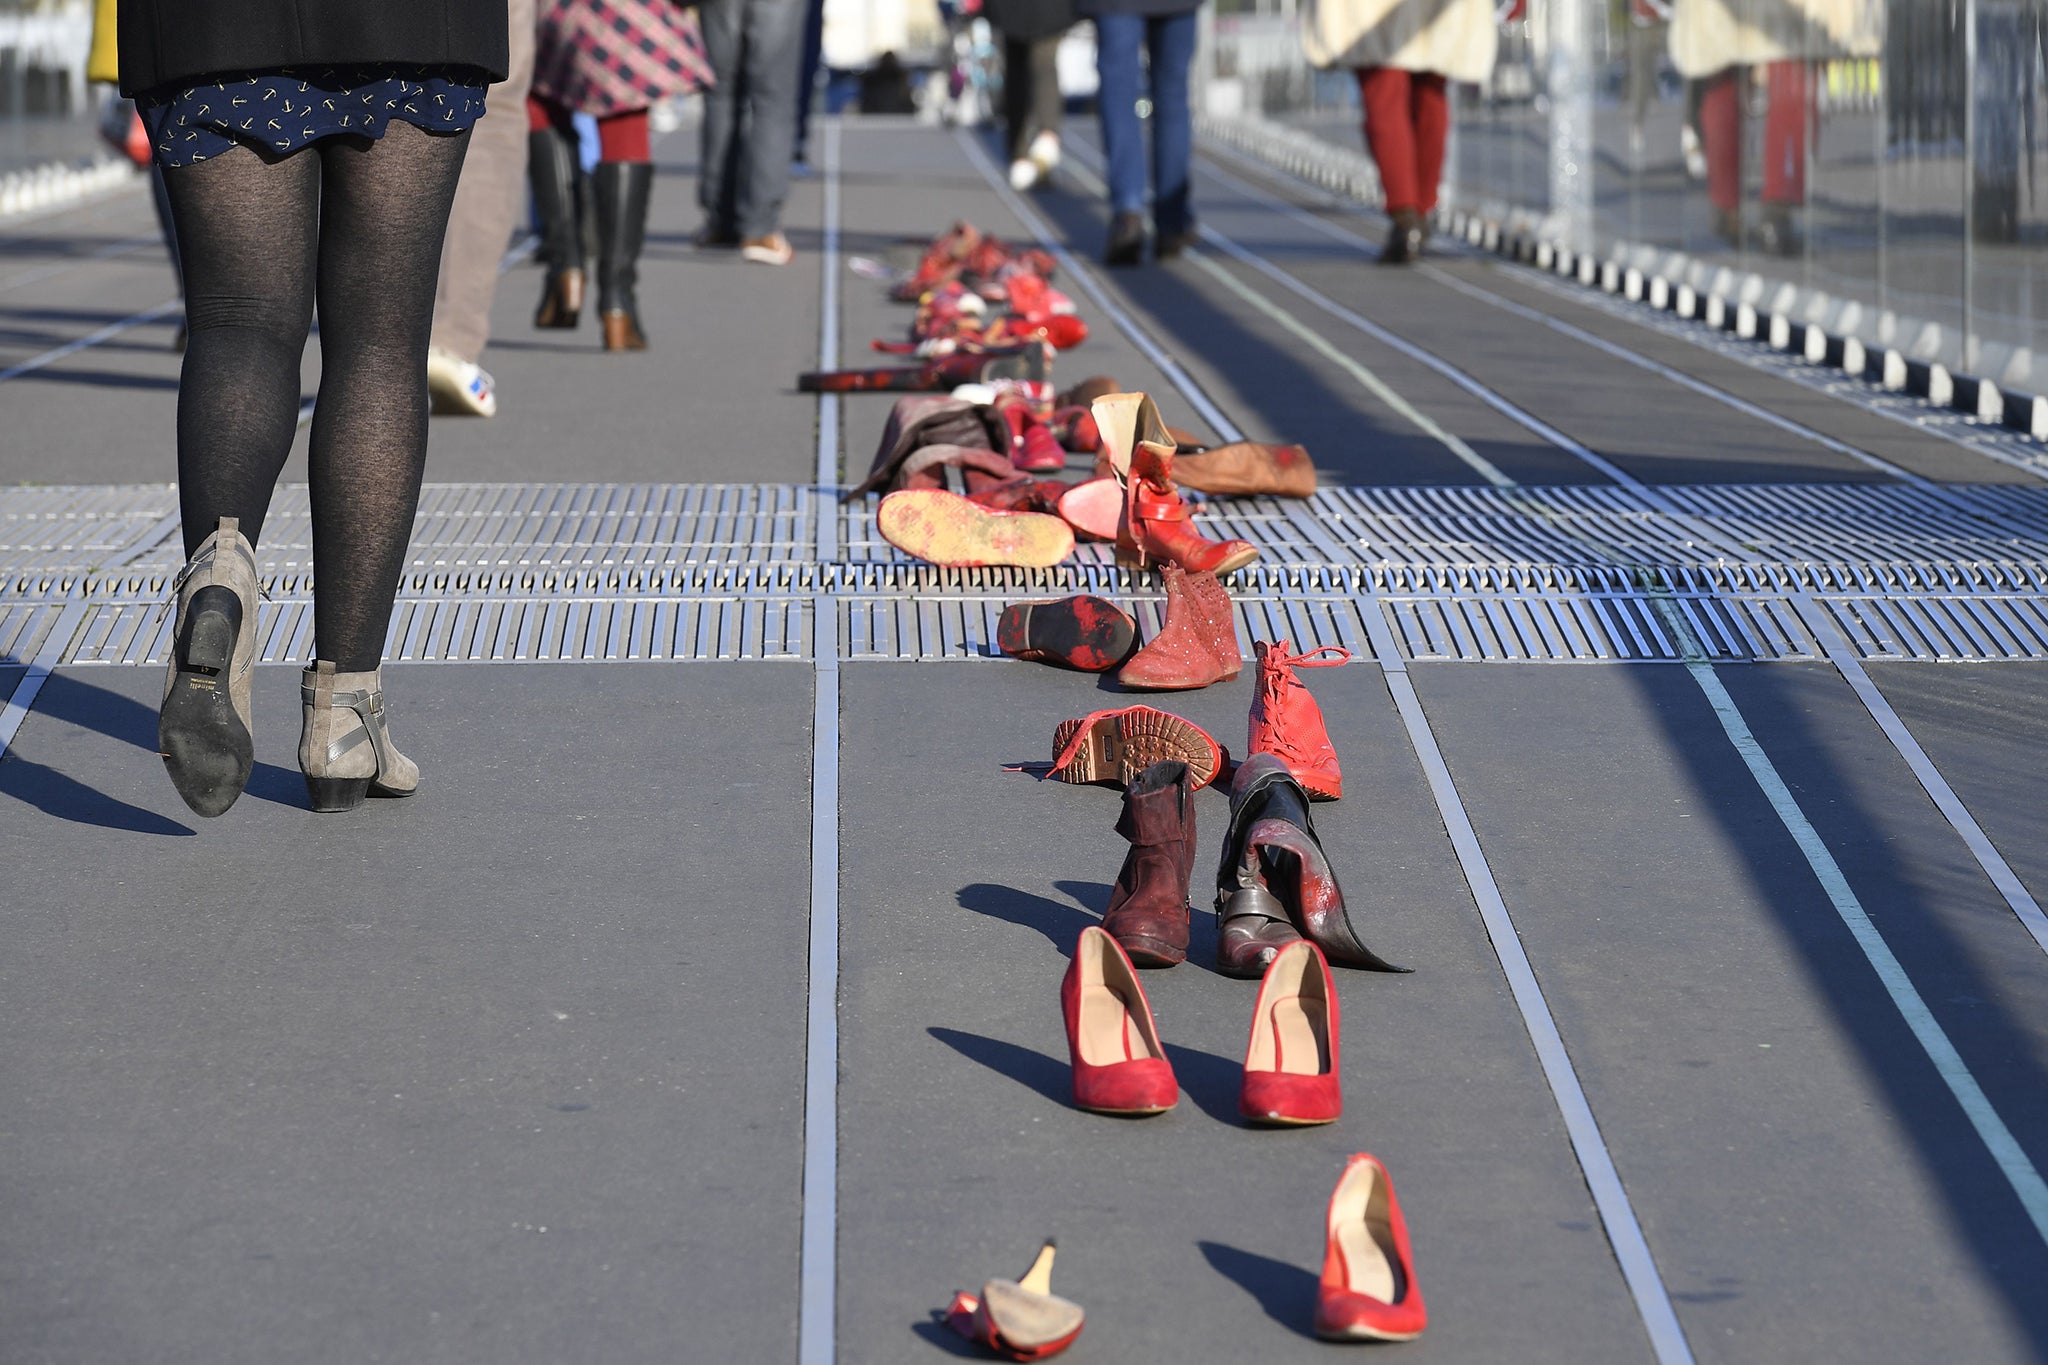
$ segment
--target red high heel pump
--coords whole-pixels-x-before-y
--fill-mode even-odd
[[[1303,1126],[1330,1123],[1341,1115],[1339,1004],[1326,959],[1314,943],[1299,939],[1283,947],[1273,958],[1264,975],[1255,1006],[1244,1066],[1239,1110],[1249,1122],[1268,1125]]]
[[[1099,925],[1084,927],[1062,985],[1061,998],[1070,1051],[1075,1106],[1102,1114],[1149,1115],[1172,1109],[1179,1099],[1177,1081],[1160,1042],[1145,993],[1123,948]]]
[[[1326,1249],[1314,1322],[1315,1334],[1327,1340],[1409,1341],[1419,1337],[1427,1325],[1427,1308],[1415,1278],[1408,1232],[1385,1165],[1369,1153],[1351,1156],[1329,1202],[1327,1216]]]

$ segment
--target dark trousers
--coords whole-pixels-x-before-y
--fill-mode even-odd
[[[797,94],[807,0],[704,0],[698,10],[706,54],[718,81],[704,96],[700,201],[709,222],[749,240],[776,230],[789,181],[798,110]]]
[[[1032,139],[1045,130],[1059,135],[1064,104],[1058,84],[1056,56],[1062,34],[1033,40],[1004,36],[1004,107],[1008,153],[1013,161],[1024,155]]]

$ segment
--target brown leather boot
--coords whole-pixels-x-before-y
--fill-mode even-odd
[[[1196,823],[1187,764],[1165,760],[1147,767],[1126,790],[1123,812],[1115,828],[1131,845],[1116,882],[1102,925],[1137,966],[1168,967],[1185,960],[1189,934],[1190,912],[1188,892],[1196,855]]]
[[[1178,484],[1216,496],[1277,496],[1307,498],[1317,490],[1316,470],[1304,447],[1297,445],[1274,445],[1245,441],[1176,455],[1172,473]]]
[[[1230,599],[1213,572],[1189,572],[1172,563],[1159,566],[1167,589],[1166,623],[1118,673],[1118,683],[1125,688],[1152,690],[1187,690],[1238,677],[1242,663]]]

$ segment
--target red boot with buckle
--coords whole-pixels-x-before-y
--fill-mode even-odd
[[[1321,710],[1312,695],[1294,673],[1296,668],[1341,666],[1352,658],[1348,650],[1338,646],[1325,646],[1296,656],[1289,641],[1282,639],[1274,643],[1254,642],[1258,681],[1249,716],[1248,753],[1271,753],[1282,760],[1312,799],[1335,800],[1342,796],[1342,778],[1338,758],[1330,741]]]
[[[1151,398],[1143,393],[1107,395],[1091,405],[1102,447],[1099,457],[1123,486],[1124,504],[1118,528],[1118,562],[1142,567],[1156,562],[1171,562],[1191,570],[1225,574],[1254,561],[1261,551],[1244,540],[1210,541],[1191,527],[1192,507],[1181,497],[1171,475],[1176,445]]]
[[[1127,788],[1116,832],[1131,845],[1116,880],[1102,926],[1118,943],[1139,967],[1171,967],[1186,959],[1191,912],[1187,896],[1196,858],[1196,824],[1188,766],[1180,761],[1161,761],[1143,770]]]
[[[1242,669],[1232,604],[1213,572],[1187,572],[1171,562],[1160,565],[1168,593],[1163,627],[1118,673],[1118,683],[1125,688],[1147,690],[1189,690],[1236,678]]]

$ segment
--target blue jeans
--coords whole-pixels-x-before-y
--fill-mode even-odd
[[[1095,17],[1099,82],[1098,108],[1107,158],[1111,205],[1114,212],[1143,212],[1147,170],[1137,107],[1141,86],[1141,50],[1149,60],[1155,229],[1163,236],[1185,232],[1193,225],[1189,201],[1191,134],[1189,74],[1198,34],[1194,10],[1169,15],[1105,14]]]

